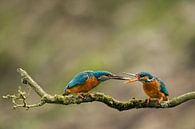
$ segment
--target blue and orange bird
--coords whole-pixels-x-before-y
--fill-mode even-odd
[[[112,79],[124,80],[123,77],[118,76],[110,72],[106,71],[85,71],[80,73],[79,73],[74,76],[72,80],[68,83],[64,90],[64,94],[63,94],[64,96],[72,93],[76,93],[79,96],[83,98],[81,94],[82,93],[87,93],[92,97],[93,95],[89,93],[90,90],[94,88],[99,84],[102,82]]]
[[[146,94],[149,98],[147,99],[147,103],[151,101],[151,98],[157,98],[159,103],[162,101],[167,101],[168,99],[169,94],[167,89],[163,81],[160,80],[160,79],[148,72],[141,72],[136,74],[128,73],[124,73],[129,75],[135,78],[131,79],[130,80],[129,78],[128,83],[136,82],[134,81],[139,81],[143,83],[143,88]]]

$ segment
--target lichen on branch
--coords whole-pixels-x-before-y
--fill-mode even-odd
[[[90,102],[94,102],[95,101],[103,103],[110,107],[118,110],[121,111],[132,109],[145,108],[171,108],[181,104],[189,100],[195,99],[195,91],[187,93],[171,99],[169,101],[165,101],[160,103],[159,104],[157,100],[154,100],[149,103],[148,103],[144,100],[131,99],[127,101],[121,101],[117,100],[112,97],[99,92],[94,93],[93,97],[92,97],[87,94],[82,94],[83,98],[80,97],[72,94],[67,96],[57,95],[51,95],[44,91],[42,87],[36,83],[26,71],[18,67],[17,72],[21,75],[22,81],[22,83],[27,85],[35,91],[40,98],[40,102],[36,104],[27,104],[26,100],[28,99],[26,92],[21,90],[20,86],[17,94],[9,95],[9,94],[2,97],[5,99],[11,99],[14,106],[13,107],[14,109],[19,107],[23,107],[27,109],[42,106],[47,103],[56,104],[70,105],[71,104],[78,104]]]

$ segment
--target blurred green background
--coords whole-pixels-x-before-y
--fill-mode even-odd
[[[20,81],[20,77],[16,72],[16,68],[21,67],[28,71],[37,82],[50,94],[62,94],[64,87],[69,80],[77,73],[84,70],[108,70],[114,73],[131,72],[148,71],[160,77],[166,84],[170,93],[170,98],[191,91],[195,90],[194,80],[195,74],[195,1],[191,0],[151,0],[147,1],[137,0],[101,0],[42,0],[0,0],[0,96],[16,92]],[[95,102],[86,104],[65,106],[59,105],[47,105],[27,111],[22,109],[12,110],[11,102],[0,99],[0,129],[105,129],[162,129],[166,128],[195,129],[195,102],[191,101],[181,105],[172,109],[143,109],[120,112],[110,108],[101,103]],[[146,97],[139,83],[128,85],[120,81],[108,81],[93,90],[103,92],[112,96],[120,100],[127,100],[134,97],[141,99],[145,99]],[[35,93],[31,92],[30,104],[40,100]]]

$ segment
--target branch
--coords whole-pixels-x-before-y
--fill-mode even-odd
[[[72,94],[68,96],[56,95],[53,96],[44,91],[30,76],[27,72],[20,68],[16,71],[21,75],[22,79],[22,83],[30,86],[40,97],[41,98],[39,103],[35,104],[28,105],[26,101],[27,97],[26,92],[22,91],[20,87],[19,88],[18,93],[13,95],[7,95],[2,97],[6,99],[11,99],[13,104],[14,104],[13,108],[23,107],[27,109],[31,108],[36,107],[42,106],[47,103],[58,104],[68,105],[73,104],[78,104],[96,101],[101,102],[112,108],[122,111],[137,108],[135,109],[142,108],[171,108],[181,104],[189,100],[195,99],[195,92],[190,92],[171,99],[168,101],[162,102],[159,104],[157,100],[152,100],[149,104],[144,100],[131,99],[128,101],[121,101],[117,100],[110,96],[98,92],[94,93],[94,96],[92,97],[87,94],[82,94],[83,98],[80,97]],[[17,100],[22,101],[22,104],[16,102]]]

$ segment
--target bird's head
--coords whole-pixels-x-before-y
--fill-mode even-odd
[[[124,80],[123,77],[119,76],[107,71],[95,71],[94,73],[93,71],[93,75],[99,80],[102,81],[106,81],[110,79]]]
[[[136,74],[128,73],[124,73],[131,76],[131,77],[135,77],[133,79],[129,79],[128,83],[129,81],[129,83],[137,81],[139,81],[143,83],[147,83],[153,81],[151,80],[155,79],[155,76],[148,72],[140,72]]]

